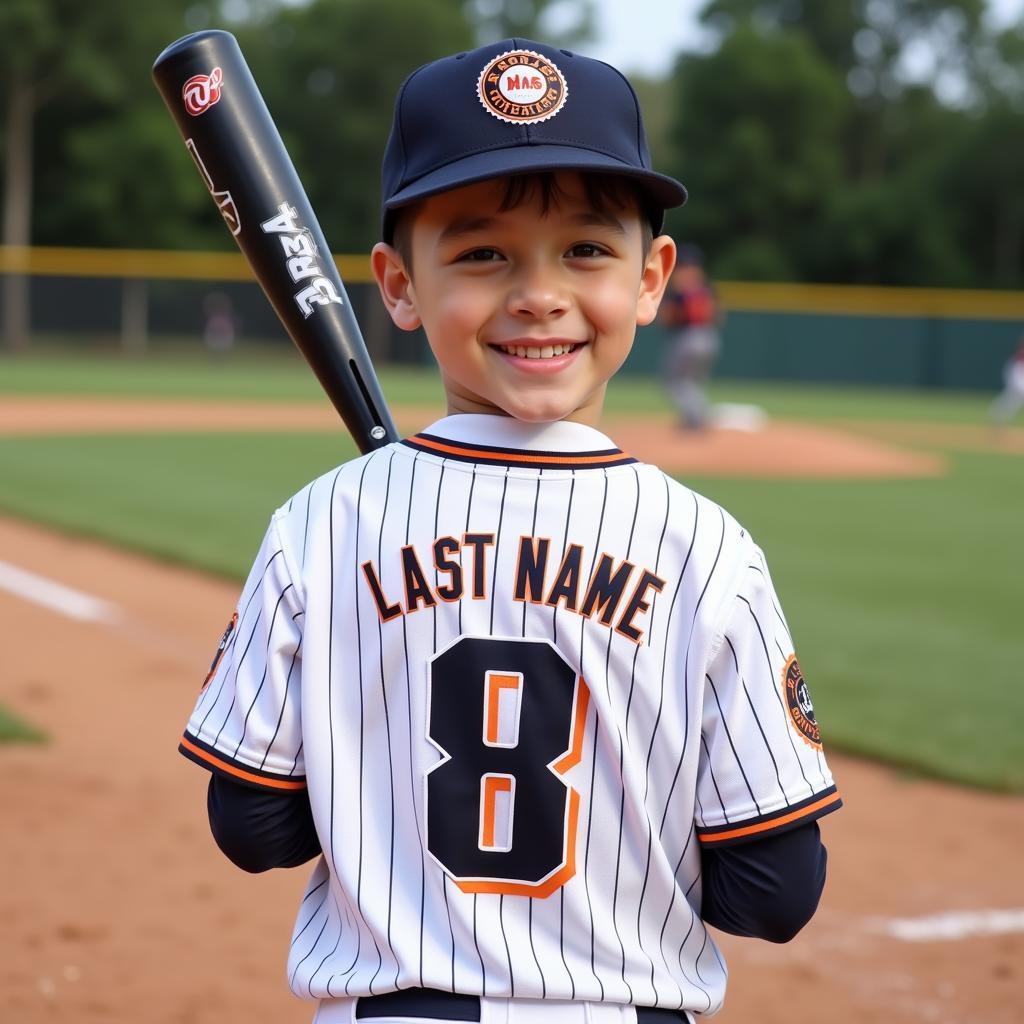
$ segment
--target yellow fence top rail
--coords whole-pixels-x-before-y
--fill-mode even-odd
[[[1024,291],[1002,291],[744,282],[718,282],[716,286],[726,311],[808,314],[979,319],[1024,320]],[[0,274],[16,273],[49,276],[237,281],[253,281],[252,272],[241,252],[205,252],[0,246]],[[342,279],[351,285],[373,281],[368,254],[334,254]]]
[[[1024,291],[1012,291],[800,284],[721,282],[716,286],[726,310],[881,316],[1024,320]]]
[[[143,250],[0,246],[0,273],[18,273],[47,276],[96,277],[236,281],[250,281],[254,279],[253,272],[241,252],[197,252],[158,250]],[[368,255],[334,255],[343,280],[350,283],[365,283],[372,280]]]

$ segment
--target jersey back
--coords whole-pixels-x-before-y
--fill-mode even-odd
[[[314,480],[274,517],[239,603],[237,621],[186,730],[182,750],[209,767],[269,788],[307,788],[323,850],[297,917],[288,966],[295,993],[318,998],[373,994],[414,986],[496,996],[606,1001],[713,1011],[721,1004],[727,971],[700,915],[700,844],[741,842],[818,816],[839,806],[810,701],[761,552],[731,516],[649,465],[637,463],[591,428],[565,423],[538,427],[492,417],[458,416]]]

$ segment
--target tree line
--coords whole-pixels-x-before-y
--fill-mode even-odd
[[[701,15],[706,34],[700,50],[680,53],[671,74],[659,80],[633,77],[645,105],[655,165],[686,183],[692,199],[668,220],[674,235],[704,247],[714,273],[721,278],[1020,288],[1024,279],[1024,26],[991,27],[983,0],[707,0]],[[237,35],[335,251],[366,251],[378,236],[379,164],[398,84],[418,64],[486,39],[518,34],[586,48],[593,35],[593,2],[578,0],[569,30],[547,31],[556,7],[563,27],[568,0],[183,0],[140,6],[129,0],[5,0],[0,7],[0,90],[4,185],[3,241],[8,244],[221,249],[232,245],[148,76],[152,62],[167,42],[203,27],[226,27]]]
[[[716,273],[734,279],[1020,289],[1024,279],[1024,23],[997,29],[988,20],[985,0],[711,0],[702,13],[717,42],[711,53],[682,56],[664,93],[671,109],[664,160],[691,189],[692,203],[669,222],[676,231],[690,234],[708,250]]]

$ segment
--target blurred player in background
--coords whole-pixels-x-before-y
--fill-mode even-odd
[[[668,351],[664,369],[668,388],[683,427],[693,430],[703,429],[708,424],[710,405],[705,391],[712,367],[720,351],[719,329],[721,316],[717,299],[705,271],[702,251],[696,245],[684,245],[679,248],[678,261],[660,308],[659,319],[671,332]]]
[[[231,349],[236,341],[239,323],[231,298],[225,293],[217,291],[207,295],[203,305],[205,317],[203,332],[203,340],[208,351],[216,357],[224,357]]]
[[[1004,385],[1002,391],[993,402],[990,411],[991,420],[998,427],[1004,427],[1012,420],[1024,405],[1024,339],[1022,339],[1014,353],[1004,367]]]

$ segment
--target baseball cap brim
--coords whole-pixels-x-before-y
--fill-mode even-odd
[[[550,171],[570,170],[620,175],[634,181],[650,199],[652,209],[658,211],[681,206],[687,201],[686,187],[674,179],[650,170],[637,168],[600,152],[550,144],[538,144],[485,151],[462,158],[429,172],[396,193],[384,203],[385,218],[385,238],[389,238],[393,212],[427,197],[456,188],[503,176]]]

